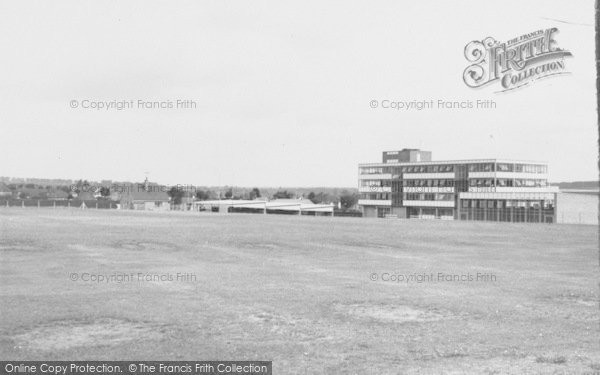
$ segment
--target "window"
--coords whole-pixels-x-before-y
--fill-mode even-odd
[[[384,169],[380,167],[364,167],[359,170],[361,170],[361,174],[380,174],[384,173]]]
[[[497,171],[504,172],[511,172],[513,171],[512,164],[503,163],[499,163],[498,165],[497,163]]]

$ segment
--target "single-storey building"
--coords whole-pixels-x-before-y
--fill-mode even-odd
[[[144,184],[132,184],[123,189],[120,193],[120,204],[122,209],[144,210],[157,211],[165,211],[170,209],[170,199],[165,186],[155,184],[151,184],[146,181]]]
[[[222,213],[241,212],[272,214],[285,214],[308,215],[333,216],[334,206],[332,203],[326,204],[315,204],[309,200],[304,198],[294,199],[277,199],[270,201],[261,198],[254,200],[234,200],[230,199],[224,200],[218,200],[198,201],[194,202],[194,210],[203,210]]]
[[[9,187],[4,183],[0,182],[0,198],[11,198],[13,194],[13,191],[9,189]]]

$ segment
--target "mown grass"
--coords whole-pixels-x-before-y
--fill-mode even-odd
[[[597,370],[600,359],[598,299],[598,233],[594,226],[441,222],[237,214],[233,215],[36,209],[0,209],[0,357],[7,359],[173,359],[273,360],[275,374],[422,373],[542,373],[558,371],[580,372]],[[72,273],[107,275],[160,275],[193,274],[196,279],[184,281],[117,281],[100,283],[69,280]],[[383,282],[382,275],[437,274],[493,274],[496,281]]]

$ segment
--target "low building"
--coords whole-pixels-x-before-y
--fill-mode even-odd
[[[523,161],[499,159],[483,159],[436,161],[431,161],[431,152],[414,149],[404,149],[400,151],[383,151],[382,163],[359,164],[359,175],[358,179],[360,198],[358,203],[365,217],[387,217],[433,219],[549,223],[556,222],[556,207],[558,188],[549,186],[547,180],[548,164],[541,162]]]
[[[13,193],[13,191],[5,184],[6,183],[0,182],[0,198],[2,198],[7,199],[12,197]]]
[[[50,191],[47,194],[47,199],[52,200],[66,200],[69,198],[69,194],[66,192],[62,190],[55,189]]]
[[[121,209],[143,210],[156,211],[163,211],[170,210],[170,199],[165,186],[154,184],[150,184],[147,180],[142,184],[131,184],[127,186],[121,186],[121,191],[119,192],[120,204]]]
[[[234,200],[230,199],[224,200],[216,200],[198,201],[194,202],[194,210],[202,210],[222,213],[245,212],[252,213],[275,214],[315,215],[316,216],[333,216],[334,208],[334,204],[313,204],[310,200],[301,198],[299,199],[277,199],[270,201],[259,198],[255,200]]]

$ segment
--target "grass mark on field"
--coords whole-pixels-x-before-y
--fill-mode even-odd
[[[424,310],[402,305],[375,305],[366,303],[364,304],[338,305],[338,309],[343,311],[352,316],[360,318],[365,318],[369,320],[374,320],[386,323],[419,323],[439,321],[446,317],[438,311],[432,310]]]
[[[152,324],[115,319],[100,319],[89,322],[70,320],[62,320],[41,325],[11,337],[17,348],[46,351],[71,349],[79,347],[102,346],[112,346],[134,340],[158,340],[162,335]]]

